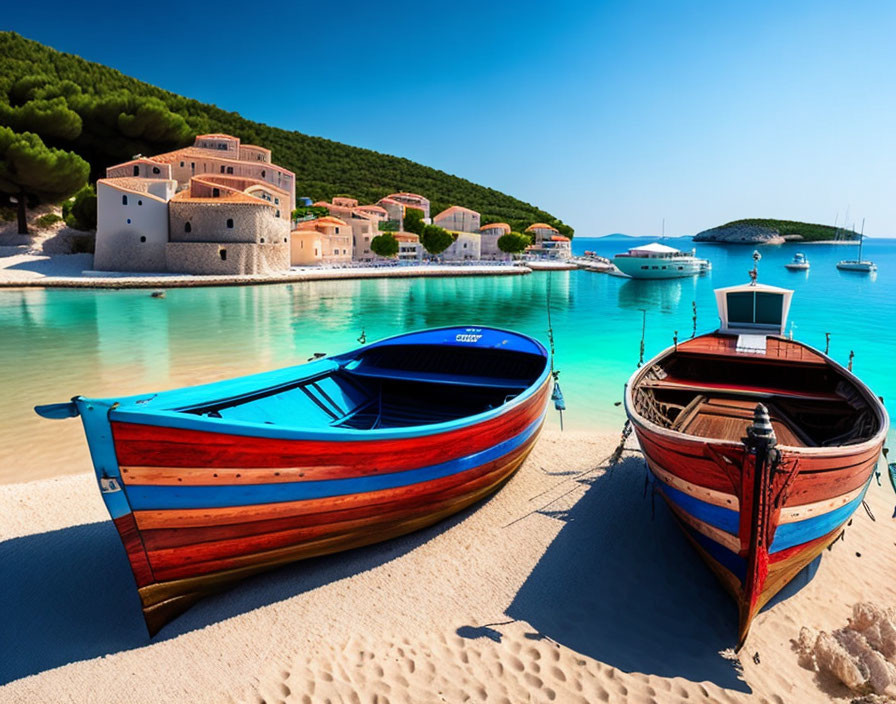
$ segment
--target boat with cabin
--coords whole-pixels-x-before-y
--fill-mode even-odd
[[[810,269],[810,262],[803,252],[796,252],[791,262],[785,264],[785,268],[792,271],[804,271]]]
[[[613,263],[621,273],[635,279],[664,279],[688,277],[706,273],[711,269],[711,263],[707,260],[696,257],[696,249],[689,253],[681,251],[658,242],[635,247],[614,256]]]
[[[298,366],[200,386],[131,396],[98,399],[76,396],[71,402],[34,408],[44,418],[82,418],[101,496],[122,539],[135,579],[150,635],[202,597],[253,574],[298,560],[379,542],[429,526],[495,492],[523,463],[540,432],[551,393],[551,356],[540,342],[519,333],[484,327],[449,327],[405,334]]]
[[[784,335],[793,290],[756,283],[754,266],[751,283],[715,290],[721,328],[667,348],[637,371],[626,384],[625,408],[647,463],[650,479],[673,513],[689,541],[735,599],[739,609],[738,648],[742,647],[756,613],[842,533],[869,486],[888,428],[888,416],[880,399],[856,376],[823,353]]]

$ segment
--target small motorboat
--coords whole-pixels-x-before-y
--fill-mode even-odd
[[[822,353],[783,334],[793,291],[756,283],[754,267],[752,283],[715,290],[721,326],[716,332],[696,337],[666,350],[637,370],[626,386],[625,406],[655,485],[693,545],[740,607],[738,647],[743,645],[754,617],[765,604],[841,534],[849,518],[862,501],[879,458],[889,421],[881,400],[853,374]]]
[[[538,341],[517,333],[491,328],[454,327],[410,333],[376,342],[347,353],[280,370],[199,386],[119,398],[94,399],[77,396],[69,403],[39,406],[34,410],[48,419],[81,416],[102,496],[119,533],[132,568],[150,635],[205,595],[252,574],[301,559],[383,541],[433,524],[495,492],[525,460],[543,424],[552,384],[550,354]]]
[[[795,271],[801,271],[810,269],[810,264],[808,258],[801,252],[796,252],[791,262],[784,265],[788,270]]]

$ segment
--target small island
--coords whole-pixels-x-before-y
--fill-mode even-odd
[[[782,244],[789,241],[806,242],[833,241],[851,241],[859,239],[859,234],[853,229],[838,228],[833,226],[785,220],[765,219],[742,219],[700,232],[692,238],[696,242],[711,242],[741,244]]]

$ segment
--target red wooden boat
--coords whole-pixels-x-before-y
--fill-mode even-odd
[[[70,403],[36,407],[37,412],[52,419],[81,415],[102,495],[126,549],[151,634],[202,597],[251,574],[294,561],[378,542],[431,525],[495,492],[523,462],[540,432],[550,394],[550,358],[542,344],[518,333],[486,328],[447,328],[400,335],[341,355],[282,370],[196,387],[123,398],[93,399],[77,397]]]
[[[843,527],[862,500],[879,457],[889,422],[883,404],[857,377],[819,351],[783,336],[793,291],[755,283],[755,268],[751,284],[716,290],[721,329],[668,348],[637,371],[626,385],[625,406],[656,486],[692,544],[735,599],[740,609],[738,647],[742,647],[756,613],[843,531]]]

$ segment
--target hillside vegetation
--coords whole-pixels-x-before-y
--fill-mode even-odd
[[[733,229],[753,227],[766,229],[775,231],[782,237],[795,240],[799,238],[803,241],[811,241],[845,239],[858,239],[859,234],[852,230],[848,230],[827,225],[808,223],[796,221],[769,219],[743,219],[724,224],[714,229],[716,232]]]
[[[275,162],[296,173],[297,195],[328,200],[336,194],[349,194],[363,202],[374,201],[394,191],[421,193],[431,200],[434,214],[454,203],[482,212],[484,222],[504,221],[520,231],[533,222],[547,222],[570,236],[572,229],[547,212],[504,193],[405,159],[253,122],[231,112],[165,91],[102,65],[55,50],[11,32],[0,32],[0,124],[16,133],[35,132],[49,149],[71,152],[90,164],[90,180],[103,176],[106,166],[123,161],[138,153],[153,154],[191,144],[195,134],[222,132],[237,136],[245,142],[271,148]],[[13,188],[5,188],[6,193],[18,193]]]

